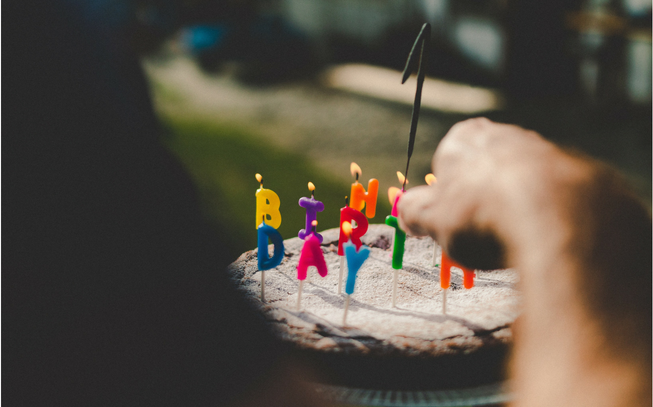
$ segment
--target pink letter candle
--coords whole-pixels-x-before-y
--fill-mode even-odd
[[[297,310],[301,310],[301,299],[303,284],[307,276],[308,269],[311,265],[316,267],[320,276],[325,277],[328,272],[327,266],[324,257],[321,247],[320,242],[315,233],[317,222],[315,219],[312,223],[312,233],[304,240],[304,244],[300,256],[297,268],[299,281]]]
[[[398,211],[397,206],[399,201],[405,190],[404,189],[405,184],[408,184],[408,181],[400,171],[397,171],[397,176],[399,181],[402,185],[402,189],[395,187],[390,187],[388,190],[388,195],[390,204],[392,205],[391,216],[398,217]]]
[[[317,269],[320,276],[325,277],[328,271],[320,243],[320,242],[315,233],[311,233],[305,240],[300,256],[297,268],[298,272],[297,278],[300,280],[305,280],[307,276],[307,271],[309,266],[315,266]]]

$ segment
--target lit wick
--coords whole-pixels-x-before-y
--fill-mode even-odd
[[[399,171],[397,171],[397,177],[399,181],[402,185],[402,192],[405,192],[405,188],[408,183],[407,177],[406,177]]]
[[[362,173],[362,171],[360,167],[354,162],[353,161],[350,165],[350,171],[353,177],[354,175],[355,177],[355,181],[358,182],[359,178],[359,177]]]
[[[263,188],[262,179],[262,175],[258,173],[256,173],[255,176],[257,180],[260,184],[260,188],[262,189]]]
[[[308,182],[308,188],[311,192],[311,198],[315,199],[314,198],[315,190],[315,186],[312,182]]]

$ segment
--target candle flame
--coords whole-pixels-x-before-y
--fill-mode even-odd
[[[397,177],[399,181],[399,183],[403,185],[405,181],[406,184],[410,183],[406,180],[406,179],[404,175],[399,171],[397,171]]]
[[[312,182],[308,182],[308,187],[309,191],[313,191],[315,190],[315,186]]]
[[[351,235],[352,231],[352,224],[346,221],[344,222],[343,222],[341,227],[343,232],[348,239]]]
[[[388,190],[388,196],[390,204],[393,205],[395,201],[398,192],[399,194],[400,190],[400,189],[396,187],[390,187]]]
[[[255,176],[258,182],[261,183],[262,181],[262,175],[258,173],[256,173]]]
[[[313,220],[311,223],[312,227],[316,227],[318,223],[318,222],[317,220]]]
[[[354,162],[353,161],[350,165],[350,169],[351,175],[356,177],[358,178],[362,173],[360,166],[359,166]]]
[[[432,184],[437,182],[437,178],[431,173],[430,173],[425,176],[425,180],[428,185],[432,185]]]

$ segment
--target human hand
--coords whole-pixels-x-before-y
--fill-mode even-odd
[[[470,268],[489,269],[507,266],[514,267],[520,272],[520,287],[523,297],[523,313],[515,327],[515,345],[511,369],[521,405],[629,406],[651,404],[651,310],[651,219],[647,211],[629,190],[617,172],[602,163],[564,150],[545,140],[536,133],[511,125],[497,124],[485,119],[473,119],[456,124],[442,140],[433,158],[433,170],[438,182],[430,186],[412,188],[403,195],[399,203],[400,225],[408,234],[432,236],[459,263]]]
[[[531,213],[539,206],[538,201],[555,199],[556,192],[551,176],[560,169],[557,164],[568,161],[559,149],[535,133],[512,125],[498,124],[482,118],[461,122],[452,127],[440,144],[433,158],[433,169],[438,181],[433,185],[413,188],[406,192],[399,203],[400,223],[403,229],[412,235],[429,235],[435,239],[458,261],[467,266],[483,269],[499,268],[511,260],[507,259],[506,245],[510,245],[524,217],[533,218]]]

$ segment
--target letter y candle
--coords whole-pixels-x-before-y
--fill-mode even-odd
[[[370,250],[367,246],[363,245],[358,249],[356,247],[349,239],[344,245],[345,254],[347,259],[348,271],[347,281],[345,291],[347,295],[345,305],[343,319],[343,326],[346,326],[346,319],[349,307],[350,297],[354,292],[355,284],[358,271],[369,256]],[[349,237],[352,232],[352,228],[350,222],[344,222],[342,228],[346,236]]]

